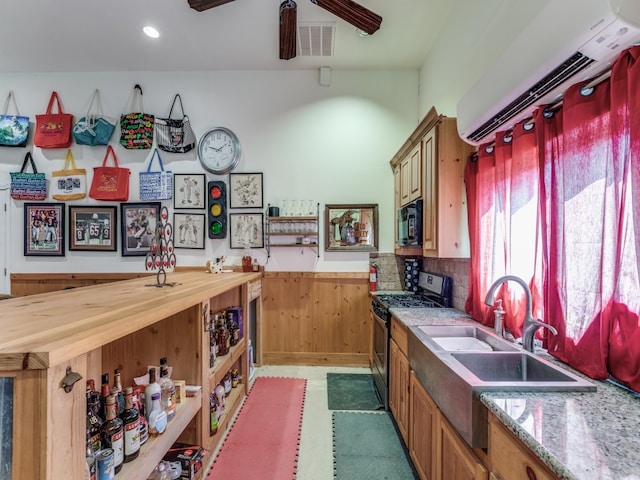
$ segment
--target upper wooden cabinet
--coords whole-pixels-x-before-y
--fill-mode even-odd
[[[475,149],[461,140],[457,132],[456,119],[437,114],[436,109],[432,108],[391,161],[391,166],[395,176],[396,202],[395,209],[419,198],[423,198],[423,248],[418,251],[403,249],[396,249],[398,254],[420,254],[427,257],[456,258],[469,258],[469,239],[468,232],[466,195],[464,183],[464,171],[468,157]]]

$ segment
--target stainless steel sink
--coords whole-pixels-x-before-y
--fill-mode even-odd
[[[417,377],[443,413],[472,448],[487,448],[487,410],[477,397],[483,391],[537,391],[541,392],[556,391],[596,391],[596,385],[494,334],[492,330],[481,326],[419,326],[409,327],[408,346],[409,362]],[[453,343],[454,347],[448,349],[439,344],[436,339],[455,338],[472,338],[491,346],[492,351],[478,351],[473,347],[466,351],[460,348],[464,343]]]

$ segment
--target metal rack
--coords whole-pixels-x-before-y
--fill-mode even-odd
[[[265,242],[268,259],[271,257],[271,248],[311,248],[316,250],[317,257],[320,257],[319,243],[320,235],[319,210],[319,203],[316,203],[316,216],[283,216],[273,217],[265,215]],[[271,205],[267,205],[267,213]],[[280,239],[283,241],[277,240],[274,243],[274,239]]]

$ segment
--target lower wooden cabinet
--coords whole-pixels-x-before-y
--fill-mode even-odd
[[[410,430],[410,438],[408,443],[410,455],[419,476],[422,480],[432,480],[436,479],[437,431],[438,409],[434,402],[419,382],[414,372],[410,371],[410,421],[412,426]]]
[[[392,338],[390,342],[389,363],[390,374],[389,397],[389,402],[390,408],[405,444],[409,443],[409,375],[410,367],[406,356],[395,341]]]
[[[512,478],[520,478],[532,480],[554,480],[558,478],[551,471],[529,452],[527,448],[493,415],[489,415],[489,456],[492,472],[492,478],[496,480],[508,480]]]
[[[486,480],[488,477],[488,472],[486,468],[443,416],[439,414],[438,431],[438,441],[440,447],[436,464],[441,468],[437,478],[441,480]]]

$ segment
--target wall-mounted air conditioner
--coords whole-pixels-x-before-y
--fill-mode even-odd
[[[620,52],[640,41],[640,0],[552,0],[531,22],[460,101],[457,106],[457,123],[460,136],[470,144],[477,145],[491,140],[495,131],[508,129],[520,121],[530,116],[537,106],[553,103],[561,98],[562,94],[570,85],[596,76],[609,68]]]

